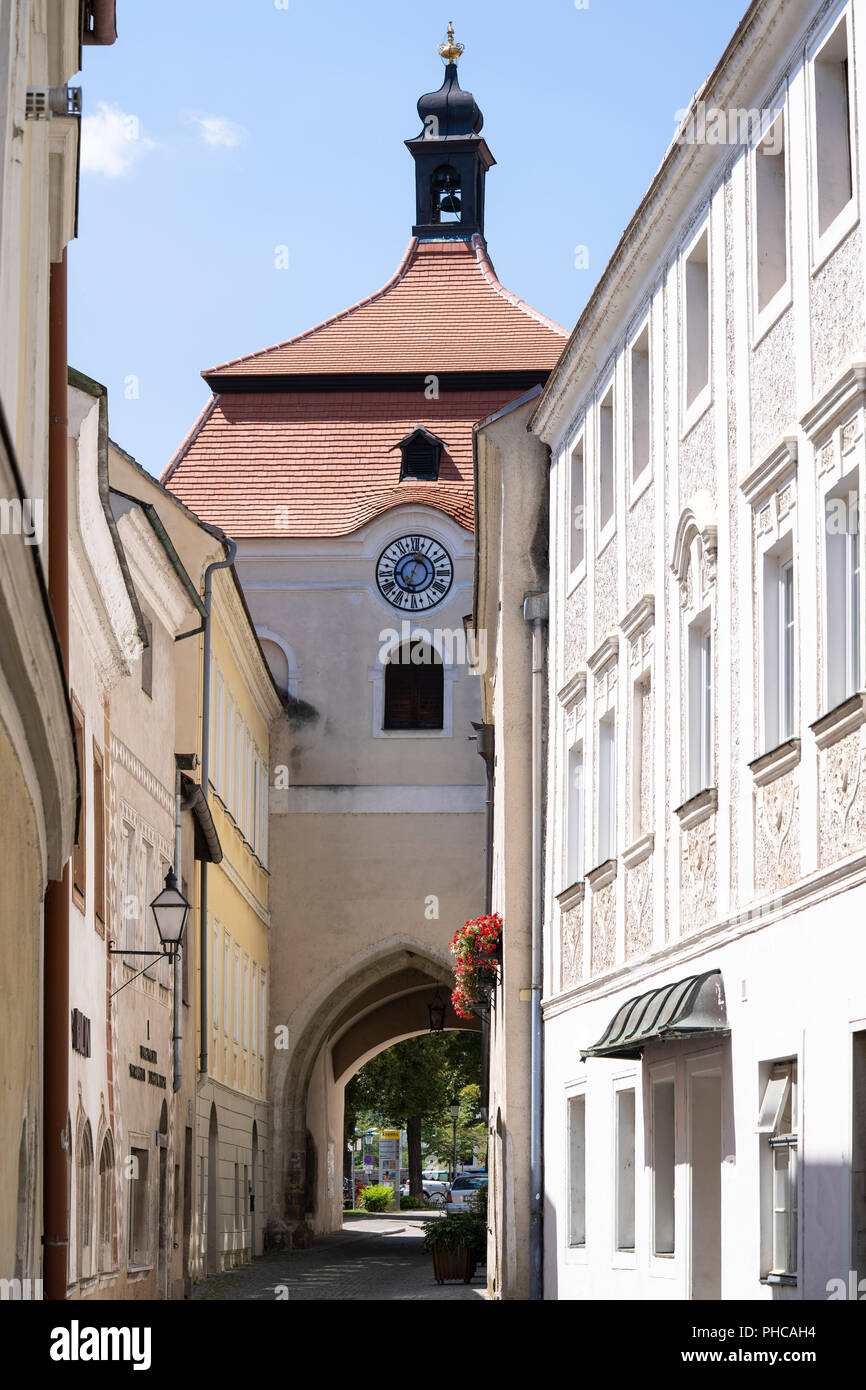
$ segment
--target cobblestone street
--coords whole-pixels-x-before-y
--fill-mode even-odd
[[[272,1253],[236,1270],[213,1276],[194,1287],[192,1298],[197,1301],[352,1300],[486,1300],[486,1271],[481,1266],[470,1285],[454,1282],[439,1286],[433,1278],[431,1256],[423,1251],[422,1243],[425,1219],[437,1219],[410,1212],[376,1217],[347,1214],[341,1233],[319,1238],[310,1251]]]

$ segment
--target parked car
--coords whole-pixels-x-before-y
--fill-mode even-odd
[[[451,1175],[449,1169],[429,1169],[422,1172],[422,1179],[442,1184],[444,1190],[449,1184]]]
[[[474,1192],[488,1185],[488,1174],[462,1174],[457,1177],[446,1194],[446,1203],[449,1211],[465,1208],[468,1201]]]
[[[445,1206],[447,1187],[447,1182],[424,1178],[422,1182],[422,1189],[431,1205],[437,1207]],[[410,1185],[408,1179],[402,1186],[402,1195],[410,1196]]]

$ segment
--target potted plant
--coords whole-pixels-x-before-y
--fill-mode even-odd
[[[459,1018],[469,1019],[473,1013],[489,1008],[493,1000],[499,977],[499,965],[501,961],[503,923],[500,914],[494,913],[470,920],[454,934],[449,948],[456,959],[455,970],[455,986],[452,992],[452,1004]]]
[[[427,1225],[424,1237],[424,1248],[432,1253],[434,1278],[441,1285],[448,1279],[462,1279],[464,1283],[469,1283],[479,1262],[486,1256],[487,1225],[475,1215],[461,1213],[430,1221]]]

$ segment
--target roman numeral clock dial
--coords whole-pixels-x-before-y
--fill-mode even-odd
[[[427,536],[414,534],[401,537],[390,543],[380,555],[376,567],[377,585],[383,597],[394,607],[409,612],[428,611],[442,601],[450,590],[453,580],[453,565],[450,555],[440,543]]]

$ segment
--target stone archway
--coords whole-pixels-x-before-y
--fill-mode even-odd
[[[342,1191],[331,1190],[331,1175],[342,1173],[335,1146],[342,1153],[343,1091],[347,1080],[365,1061],[401,1040],[427,1032],[429,1025],[428,1005],[438,990],[447,995],[453,979],[450,957],[420,941],[393,939],[360,952],[292,1013],[286,1024],[288,1046],[276,1052],[271,1079],[273,1110],[274,1191],[269,1234],[270,1243],[294,1248],[308,1244],[313,1235],[340,1228]],[[464,1021],[448,1005],[445,1027],[478,1030],[478,1020]]]

